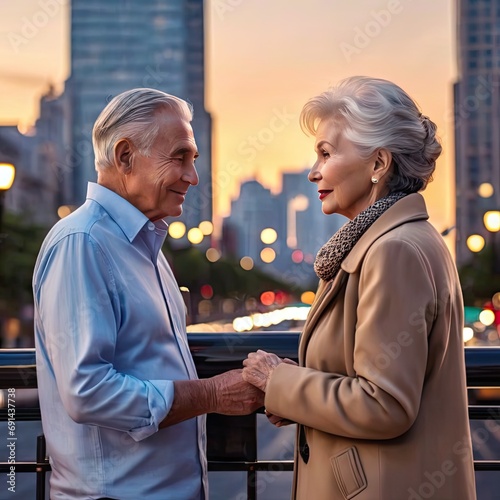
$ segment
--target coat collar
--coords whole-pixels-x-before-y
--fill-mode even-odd
[[[407,222],[429,219],[423,196],[414,192],[397,202],[382,215],[365,233],[344,260],[339,271],[333,281],[327,282],[321,280],[316,294],[317,298],[313,303],[301,336],[299,348],[299,362],[303,366],[308,343],[312,335],[317,322],[325,308],[331,302],[344,286],[349,274],[355,272],[360,266],[365,254],[373,243],[381,236],[391,230]]]
[[[378,218],[360,239],[341,264],[341,268],[349,273],[353,273],[357,271],[366,253],[373,243],[384,234],[401,225],[408,222],[422,220],[426,220],[429,218],[423,196],[418,193],[413,193],[403,198],[397,202]]]

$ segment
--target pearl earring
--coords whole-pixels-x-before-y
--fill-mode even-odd
[[[377,178],[373,177],[372,176],[371,181],[373,184],[377,184],[379,181]]]

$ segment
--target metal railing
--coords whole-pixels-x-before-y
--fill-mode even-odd
[[[257,458],[257,427],[255,414],[242,417],[232,417],[210,414],[207,421],[207,450],[209,471],[247,471],[247,496],[249,500],[257,499],[256,483],[256,471],[277,471],[293,471],[293,461],[262,461]],[[275,353],[279,356],[296,360],[299,334],[294,332],[257,332],[244,334],[211,334],[197,333],[188,335],[190,347],[200,378],[210,377],[235,368],[239,368],[249,352],[261,349]],[[0,389],[37,387],[35,349],[0,349]],[[465,347],[465,354],[468,388],[500,388],[500,347]],[[31,472],[36,474],[36,500],[45,500],[45,477],[50,468],[46,455],[44,438],[40,435],[37,439],[36,462],[15,462],[15,473]],[[469,404],[469,417],[473,420],[500,420],[500,405]],[[16,421],[41,420],[39,408],[16,408]],[[500,460],[474,460],[475,471],[500,471]],[[0,408],[0,421],[8,421],[8,408]],[[8,472],[11,464],[0,461],[0,473]]]

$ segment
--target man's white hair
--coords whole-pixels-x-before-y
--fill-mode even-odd
[[[155,89],[147,88],[136,88],[122,93],[113,98],[100,114],[93,127],[92,139],[95,157],[95,170],[104,170],[112,164],[115,144],[121,139],[129,139],[138,149],[141,155],[149,156],[151,148],[158,134],[160,126],[157,116],[160,111],[164,110],[175,114],[188,121],[192,121],[193,111],[191,104],[177,97]]]

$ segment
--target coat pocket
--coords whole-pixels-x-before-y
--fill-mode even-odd
[[[338,486],[345,499],[349,500],[353,498],[367,487],[366,477],[364,473],[357,449],[354,446],[330,458],[330,460]]]

